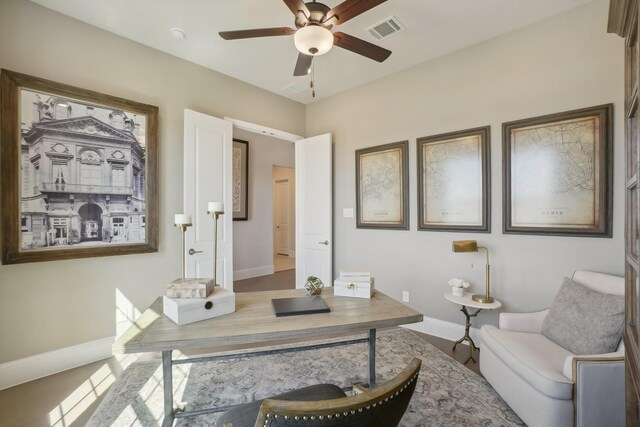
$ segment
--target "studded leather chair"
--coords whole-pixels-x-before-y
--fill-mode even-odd
[[[304,427],[308,426],[319,427],[356,427],[360,426],[397,427],[406,410],[415,388],[421,363],[420,359],[414,358],[406,368],[393,379],[371,390],[364,389],[363,393],[347,396],[340,387],[330,384],[314,385],[235,407],[221,416],[216,423],[216,427]]]

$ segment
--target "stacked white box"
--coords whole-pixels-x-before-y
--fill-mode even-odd
[[[235,312],[235,293],[229,290],[217,288],[207,299],[193,298],[175,298],[163,297],[163,309],[166,316],[179,325],[183,325],[216,317],[228,314]]]
[[[373,291],[373,279],[369,271],[350,269],[340,269],[340,276],[334,282],[334,295],[341,296],[347,296],[361,298],[371,298]]]
[[[372,277],[367,281],[362,281],[344,280],[340,277],[334,281],[334,295],[339,296],[344,296],[362,298],[371,298],[374,290],[374,281]]]
[[[183,280],[179,278],[170,283],[167,287],[166,296],[170,298],[195,298],[206,299],[214,290],[214,284],[213,279],[203,278],[187,278]]]

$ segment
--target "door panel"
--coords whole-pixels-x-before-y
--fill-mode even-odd
[[[186,277],[212,277],[213,269],[213,244],[214,220],[207,212],[207,203],[211,201],[223,202],[228,213],[220,216],[218,220],[217,267],[217,283],[228,289],[233,289],[232,217],[231,213],[232,199],[232,124],[226,121],[189,110],[185,110],[184,161],[184,213],[192,215],[193,226],[188,229],[186,239]],[[189,249],[193,249],[193,255],[188,254]]]
[[[296,172],[296,288],[304,287],[307,276],[315,276],[320,278],[327,287],[333,284],[332,259],[332,146],[331,133],[296,141]]]
[[[289,256],[289,232],[290,228],[289,213],[290,206],[289,197],[289,180],[278,180],[275,185],[276,203],[275,215],[276,223],[276,253]]]

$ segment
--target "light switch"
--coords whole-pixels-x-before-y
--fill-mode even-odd
[[[346,218],[353,218],[354,214],[353,213],[353,208],[343,208],[343,217]]]

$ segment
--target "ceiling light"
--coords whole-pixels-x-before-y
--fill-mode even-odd
[[[169,30],[172,37],[177,40],[183,40],[186,36],[185,32],[182,30],[178,28],[172,28]]]
[[[297,49],[302,53],[306,55],[316,56],[325,54],[332,48],[334,39],[333,34],[327,29],[319,25],[310,24],[297,30],[294,36],[294,42]]]

